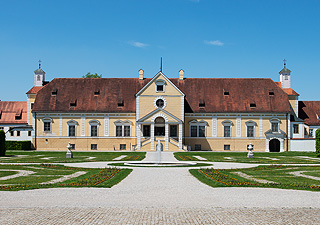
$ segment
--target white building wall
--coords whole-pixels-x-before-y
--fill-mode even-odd
[[[291,147],[291,151],[315,151],[315,139],[298,139],[294,140],[290,140]]]
[[[4,128],[4,132],[6,133],[6,140],[9,141],[31,141],[32,136],[28,136],[28,131],[20,131],[20,136],[17,136],[17,131],[14,131],[14,137],[13,135],[12,137],[10,132],[7,132],[8,131],[10,127],[17,127],[20,125],[7,124],[9,125],[5,124],[7,125],[0,125],[0,127],[2,127]],[[20,126],[24,126],[26,125],[22,125]]]

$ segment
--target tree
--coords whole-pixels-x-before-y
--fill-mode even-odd
[[[316,149],[316,153],[319,158],[320,156],[320,129],[317,129],[316,132],[316,147],[315,145]]]
[[[82,78],[102,78],[102,74],[98,75],[97,73],[93,74],[92,75],[89,71],[87,74],[82,76]]]
[[[6,149],[5,142],[5,132],[2,130],[0,130],[0,156],[5,156]]]

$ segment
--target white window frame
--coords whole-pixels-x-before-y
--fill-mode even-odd
[[[275,133],[279,133],[280,131],[280,121],[281,123],[280,119],[276,118],[272,118],[271,120],[270,118],[270,126],[271,132]],[[278,129],[278,131],[273,131],[272,129],[272,125],[273,123],[277,123]]]
[[[90,130],[90,137],[99,137],[99,128],[100,122],[97,120],[91,120],[90,122],[89,120]],[[97,136],[92,136],[92,129],[91,131],[92,127],[93,126],[97,126]]]
[[[156,103],[158,99],[159,100],[160,99],[164,101],[164,103],[163,107],[161,107],[161,109],[164,109],[165,108],[167,104],[166,100],[163,96],[159,96],[155,98],[153,104],[154,102],[154,107],[156,108],[160,108],[160,107],[158,107]]]
[[[52,119],[47,117],[48,118],[44,118],[42,119],[43,123],[43,132],[48,133],[52,133]],[[45,124],[44,126],[45,122],[49,122],[50,124],[50,130],[49,131],[45,131]]]
[[[207,122],[203,120],[199,121],[195,120],[193,120],[189,122],[189,136],[192,137],[191,134],[191,126],[196,126],[197,128],[197,133],[195,137],[204,138],[208,137],[207,136],[207,128],[208,124]],[[200,137],[199,135],[200,131],[200,128],[198,127],[203,126],[205,127],[204,137]]]
[[[114,132],[115,137],[119,138],[126,137],[132,137],[132,122],[128,120],[122,121],[123,120],[118,120],[114,122],[114,128],[115,134]],[[116,128],[117,126],[121,126],[122,128],[122,135],[120,136],[116,136]],[[125,126],[129,126],[130,128],[130,135],[128,136],[124,136],[124,128]]]
[[[232,130],[233,122],[229,120],[225,120],[222,122],[222,126],[223,132],[222,131],[223,138],[231,138],[232,136]],[[224,131],[225,126],[230,126],[230,136],[229,137],[225,137],[225,129]]]
[[[246,137],[249,138],[254,138],[255,136],[255,134],[257,123],[251,120],[246,122],[245,121],[246,127]],[[253,126],[253,137],[248,137],[248,126]]]
[[[293,124],[292,126],[292,130],[293,134],[300,134],[300,131],[299,124]],[[294,127],[297,126],[298,130],[297,131],[299,132],[295,133],[295,131]]]
[[[161,92],[159,93],[164,93],[165,92],[165,88],[166,82],[164,80],[160,79],[158,80],[156,80],[155,83],[155,90],[157,93]],[[158,85],[162,85],[163,86],[163,90],[162,91],[158,91]]]
[[[77,135],[77,128],[78,122],[74,120],[70,120],[67,122],[68,126],[68,137],[76,137]],[[69,136],[70,134],[70,129],[69,131],[70,126],[75,126],[75,135],[73,136]]]

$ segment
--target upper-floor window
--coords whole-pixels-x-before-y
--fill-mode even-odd
[[[78,122],[73,120],[71,120],[67,122],[68,126],[68,136],[72,137],[76,136],[76,128],[78,124]]]
[[[309,137],[313,137],[313,129],[309,129]]]
[[[43,121],[43,131],[46,132],[51,132],[52,120],[51,118],[44,118]]]
[[[299,134],[299,125],[297,124],[293,124],[293,133],[295,134]]]
[[[223,136],[226,137],[231,137],[232,135],[231,136],[232,132],[232,125],[233,125],[232,121],[228,120],[226,120],[222,122],[223,128]]]
[[[273,118],[270,120],[271,126],[271,131],[274,132],[279,132],[279,128],[280,120],[277,118]]]
[[[247,137],[254,137],[255,135],[255,128],[256,124],[255,122],[250,120],[251,121],[247,121],[246,123],[247,131]]]
[[[190,136],[193,137],[206,137],[206,130],[207,122],[203,121],[204,120],[198,121],[194,120],[190,122],[189,121],[190,127]]]
[[[156,102],[157,107],[159,108],[163,108],[164,104],[164,100],[160,99],[159,98]]]
[[[131,128],[132,122],[127,120],[125,121],[123,121],[119,120],[115,122],[115,132],[117,137],[127,137],[131,136]]]
[[[163,108],[161,109],[165,108],[167,103],[166,102],[165,98],[161,96],[157,97],[154,99],[154,107],[157,108]]]
[[[98,135],[98,128],[100,124],[101,123],[97,120],[92,120],[89,122],[90,126],[90,136],[95,137],[99,136]]]
[[[164,80],[160,79],[156,81],[155,80],[156,88],[156,92],[164,92],[165,90],[165,86],[166,82]]]

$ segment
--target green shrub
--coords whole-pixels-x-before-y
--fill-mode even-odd
[[[5,133],[3,130],[0,130],[0,156],[5,156],[6,148]]]
[[[11,150],[31,150],[31,141],[6,141],[6,149]]]
[[[315,145],[316,149],[316,153],[319,158],[320,156],[320,129],[317,129],[316,132],[316,147]]]

